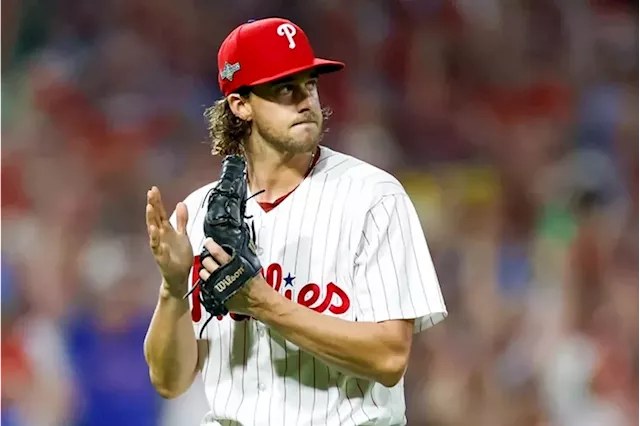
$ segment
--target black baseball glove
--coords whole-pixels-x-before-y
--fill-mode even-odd
[[[246,163],[242,156],[234,155],[229,155],[223,159],[221,176],[215,187],[209,192],[207,212],[204,221],[204,233],[206,237],[210,237],[228,253],[231,258],[230,262],[216,269],[205,282],[201,278],[185,297],[189,295],[196,287],[200,287],[200,301],[207,312],[211,315],[207,322],[215,316],[224,315],[229,312],[224,304],[250,280],[260,272],[261,266],[255,247],[255,234],[245,221],[245,211],[247,198]],[[212,255],[204,248],[200,255],[201,261]]]

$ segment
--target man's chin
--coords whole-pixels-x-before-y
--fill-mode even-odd
[[[306,153],[313,152],[317,147],[319,143],[319,137],[315,137],[313,138],[308,140],[302,141],[297,144],[299,154],[300,153]]]
[[[306,135],[301,135],[297,137],[292,138],[290,142],[290,147],[289,151],[295,153],[303,153],[312,152],[318,146],[320,139],[319,135],[315,134],[312,135],[308,134]]]

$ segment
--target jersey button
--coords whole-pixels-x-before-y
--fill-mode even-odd
[[[258,333],[260,337],[264,337],[265,333],[265,330],[262,328],[260,328],[258,332]]]
[[[264,392],[266,389],[266,387],[264,383],[259,383],[258,386],[259,391]]]

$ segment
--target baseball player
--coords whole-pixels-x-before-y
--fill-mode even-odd
[[[320,145],[325,117],[318,95],[318,76],[343,69],[344,63],[316,58],[305,32],[290,20],[271,18],[248,22],[231,31],[218,52],[219,82],[224,98],[206,111],[215,155],[241,154],[246,158],[249,199],[246,204],[247,222],[252,226],[262,270],[225,304],[231,314],[209,318],[199,302],[197,289],[186,300],[183,296],[199,278],[206,280],[212,272],[229,261],[229,255],[213,240],[204,236],[203,226],[207,196],[215,182],[194,191],[168,216],[156,186],[147,193],[146,220],[152,250],[163,278],[158,302],[143,346],[152,382],[162,397],[175,398],[187,390],[199,374],[203,378],[210,410],[201,423],[209,425],[406,425],[403,379],[414,334],[446,318],[447,311],[418,216],[402,185],[391,175],[360,160]],[[212,256],[200,261],[203,245]]]

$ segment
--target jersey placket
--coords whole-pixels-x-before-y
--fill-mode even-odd
[[[255,363],[249,366],[255,373],[255,379],[251,384],[257,388],[257,397],[253,415],[256,423],[274,425],[281,423],[277,401],[282,398],[274,382],[276,376],[273,363],[273,345],[278,345],[272,340],[270,331],[267,326],[252,318],[251,323],[256,336],[255,353]],[[251,199],[251,211],[253,215],[254,226],[256,234],[256,242],[258,254],[265,274],[271,260],[272,241],[275,225],[278,219],[278,212],[274,211],[267,213],[255,201]]]

